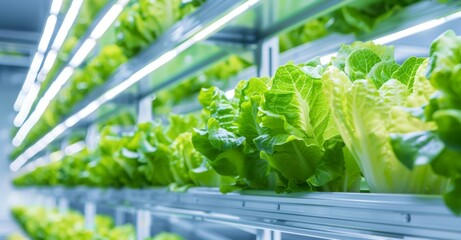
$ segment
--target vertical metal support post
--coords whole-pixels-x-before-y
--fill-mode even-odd
[[[66,155],[66,151],[65,151],[67,146],[69,145],[69,139],[67,136],[61,143],[60,150],[64,157]]]
[[[125,222],[125,212],[123,208],[121,207],[117,207],[115,210],[115,222],[116,226],[119,226],[124,224]]]
[[[97,147],[98,143],[98,138],[99,134],[98,130],[97,125],[93,123],[93,124],[90,125],[87,130],[87,135],[85,141],[88,149],[93,150]]]
[[[266,76],[271,77],[275,75],[275,72],[278,66],[279,50],[279,44],[278,37],[274,37],[268,40],[264,40],[258,44],[258,46],[256,50],[256,54],[255,58],[257,63],[257,73],[258,77],[264,77]]]
[[[90,201],[86,201],[84,204],[84,215],[85,227],[86,229],[91,231],[95,229],[96,206],[96,204],[95,203]],[[94,122],[93,124],[92,124],[88,127],[85,141],[88,149],[93,150],[97,148],[98,144],[98,138],[99,134],[97,126]]]
[[[51,162],[51,155],[52,153],[49,148],[46,152],[45,156],[44,156],[42,161],[36,161],[36,163],[35,168],[39,166],[47,164]]]
[[[57,200],[58,200],[53,194],[43,195],[43,205],[44,207],[49,209],[53,209],[57,207]]]
[[[151,223],[152,217],[149,211],[140,209],[136,211],[136,228],[137,240],[143,240],[149,237],[150,237]]]
[[[137,122],[139,123],[148,122],[152,121],[152,97],[148,96],[139,100],[138,107],[138,111]]]
[[[141,99],[139,99],[137,107],[137,122],[139,123],[148,122],[152,121],[152,96],[147,96]],[[146,77],[140,81],[138,85],[138,93],[142,93],[144,88],[145,89],[149,88],[148,77]]]
[[[280,240],[282,239],[280,231],[276,231],[268,229],[258,229],[256,239],[259,240]]]
[[[278,66],[279,58],[279,40],[277,36],[267,39],[263,35],[262,38],[259,42],[258,46],[255,52],[255,58],[257,67],[257,71],[258,77],[262,77],[267,76],[272,77],[275,73]],[[273,23],[277,13],[276,1],[270,0],[263,3],[261,11],[262,11],[262,21],[261,23],[264,29],[265,28]]]
[[[85,202],[84,207],[84,208],[85,228],[91,231],[95,229],[95,225],[96,209],[96,204],[93,202]]]
[[[279,231],[272,231],[273,240],[282,240],[282,233]]]
[[[41,194],[34,193],[34,197],[30,199],[32,199],[33,200],[29,203],[32,205],[43,206],[45,205],[45,196]]]
[[[60,197],[58,200],[58,207],[61,214],[63,214],[67,212],[69,208],[69,202],[67,198],[65,197]]]

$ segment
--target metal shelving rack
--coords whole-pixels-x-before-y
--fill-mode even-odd
[[[461,239],[461,218],[455,216],[447,209],[440,196],[356,193],[325,193],[279,194],[261,191],[244,191],[240,193],[221,194],[217,189],[203,188],[192,188],[183,193],[171,192],[164,188],[139,190],[129,189],[101,189],[81,188],[69,189],[57,187],[30,189],[25,191],[48,197],[50,201],[63,208],[67,208],[70,201],[83,203],[88,227],[92,227],[97,207],[103,205],[118,209],[131,209],[140,221],[137,227],[139,240],[150,234],[145,228],[150,224],[150,215],[174,216],[200,222],[210,222],[224,224],[239,228],[252,229],[258,239],[281,239],[284,233],[328,239]],[[223,26],[221,30],[206,38],[188,45],[183,45],[195,36],[246,1],[221,0],[207,2],[195,12],[177,23],[146,50],[119,68],[103,86],[97,89],[78,105],[63,123],[80,114],[82,119],[92,115],[81,112],[112,90],[137,74],[139,79],[104,101],[116,101],[127,97],[140,109],[150,109],[150,99],[152,94],[195,73],[232,53],[244,56],[256,64],[234,77],[236,81],[254,76],[272,75],[277,67],[289,60],[300,63],[315,56],[322,56],[338,51],[338,42],[349,43],[355,40],[372,40],[452,14],[461,12],[461,1],[451,1],[442,5],[432,1],[424,1],[414,5],[383,23],[375,33],[361,36],[343,35],[332,35],[279,54],[277,34],[297,26],[308,20],[337,9],[354,1],[327,1],[268,0],[254,1],[255,5]],[[175,49],[176,53],[168,61],[149,72],[138,72]],[[199,109],[197,102],[177,106],[174,112],[186,112]],[[138,121],[147,121],[153,119],[149,111],[138,111]],[[133,91],[123,91],[136,84],[137,88],[133,97]],[[93,124],[96,120],[87,120],[86,124]],[[94,137],[94,131],[89,131],[90,138]],[[291,4],[291,8],[282,7]],[[187,46],[178,50],[178,46]]]
[[[82,188],[68,189],[56,187],[31,190],[45,196],[51,196],[57,199],[68,199],[85,203],[85,213],[89,220],[94,213],[97,205],[109,206],[115,209],[121,207],[131,209],[141,214],[164,215],[201,221],[205,221],[258,230],[265,230],[263,239],[275,239],[283,233],[287,233],[326,239],[457,239],[461,236],[461,218],[455,216],[447,209],[439,196],[421,195],[387,194],[355,193],[321,193],[279,194],[263,191],[244,191],[240,193],[221,194],[218,189],[210,188],[192,188],[184,193],[169,192],[166,188],[140,190],[130,189],[100,189]]]
[[[31,158],[42,150],[52,141],[69,129],[73,128],[83,119],[87,118],[103,104],[112,100],[123,93],[133,94],[129,87],[137,84],[139,90],[135,97],[141,105],[141,109],[150,109],[149,101],[142,101],[153,93],[171,84],[179,82],[185,77],[234,52],[250,55],[258,70],[258,75],[270,75],[277,68],[278,47],[277,34],[297,26],[308,20],[335,10],[354,1],[352,0],[334,0],[327,3],[319,0],[312,1],[282,0],[222,0],[220,1],[207,1],[196,11],[175,24],[148,48],[118,68],[116,72],[108,79],[104,85],[94,90],[81,102],[72,111],[65,119],[29,148],[40,149],[32,154],[25,154],[26,158]],[[143,120],[148,120],[153,117],[140,114],[138,117]],[[203,54],[188,54],[197,57],[186,57],[181,53],[199,53]],[[149,81],[153,75],[156,81]],[[210,48],[210,41],[215,46]],[[202,45],[205,41],[209,45]]]
[[[302,45],[280,54],[278,48],[277,34],[295,27],[307,21],[333,11],[341,7],[354,2],[354,0],[340,1],[313,1],[253,0],[252,7],[225,24],[222,29],[207,38],[201,32],[206,31],[207,27],[219,21],[225,15],[248,1],[242,0],[237,1],[223,0],[207,2],[196,11],[177,23],[153,44],[137,56],[121,66],[117,70],[104,85],[96,89],[73,109],[71,113],[43,139],[56,138],[67,130],[88,125],[99,120],[91,114],[101,105],[107,102],[117,102],[125,104],[138,103],[138,109],[151,109],[150,101],[145,101],[158,91],[179,82],[231,54],[237,54],[251,61],[254,65],[234,78],[234,82],[253,76],[271,76],[277,67],[289,61],[300,63],[304,62],[316,56],[323,56],[334,53],[339,47],[338,42],[345,43],[350,43],[356,40],[368,41],[375,40],[412,27],[459,12],[461,8],[461,1],[452,1],[442,4],[435,1],[424,1],[410,6],[396,15],[380,24],[373,33],[358,36],[333,34],[313,42]],[[201,109],[196,101],[195,103],[177,107],[173,110],[178,113]],[[170,54],[175,55],[161,65],[153,69],[147,66]],[[142,121],[149,121],[153,117],[143,111],[139,111],[138,117]],[[184,47],[184,43],[190,42],[198,34],[205,39]],[[129,88],[132,84],[137,89]],[[120,85],[126,86],[121,90]],[[82,120],[87,120],[82,125]]]

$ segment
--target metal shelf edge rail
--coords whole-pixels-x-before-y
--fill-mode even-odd
[[[132,189],[97,189],[84,187],[72,189],[56,188],[37,189],[38,193],[53,196],[57,198],[64,197],[83,202],[94,202],[108,206],[117,207],[123,206],[138,209],[150,210],[152,214],[171,215],[192,219],[223,223],[232,225],[272,230],[295,234],[326,238],[357,239],[388,239],[409,237],[457,239],[461,236],[461,217],[454,216],[445,206],[440,196],[431,195],[385,194],[357,193],[321,193],[277,194],[266,191],[244,191],[240,193],[221,194],[217,189],[209,188],[192,188],[184,193],[169,192],[166,188],[140,190]]]

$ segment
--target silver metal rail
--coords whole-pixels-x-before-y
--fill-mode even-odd
[[[279,232],[329,239],[391,239],[414,238],[437,239],[461,239],[461,217],[454,216],[445,206],[440,196],[422,195],[354,193],[322,193],[278,194],[262,191],[244,191],[240,193],[221,194],[217,189],[209,188],[192,188],[184,193],[170,192],[165,188],[140,190],[128,189],[102,189],[80,188],[72,189],[54,188],[36,190],[40,193],[50,196],[67,198],[82,202],[93,202],[116,208],[120,206],[149,211],[153,216],[160,215],[174,216],[201,221],[206,221],[262,230],[269,230],[273,232],[262,231],[261,235],[268,235],[277,240]]]

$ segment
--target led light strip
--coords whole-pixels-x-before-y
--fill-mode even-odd
[[[95,46],[98,39],[106,32],[122,11],[128,0],[119,0],[109,9],[94,28],[87,39],[81,44],[79,48],[72,57],[68,64],[57,76],[43,96],[37,104],[34,110],[27,119],[27,116],[31,108],[31,104],[23,107],[24,113],[18,113],[17,118],[18,118],[17,123],[25,120],[13,139],[12,143],[15,146],[20,146],[33,127],[39,120],[52,100],[55,98],[58,93],[71,77],[75,70],[84,60]],[[26,99],[26,103],[34,102],[37,95],[32,91],[29,98],[33,100]]]
[[[207,37],[222,27],[227,23],[246,11],[261,0],[248,0],[237,7],[219,19],[203,29],[184,42],[173,49],[165,53],[136,72],[118,85],[108,91],[104,94],[58,125],[45,135],[19,156],[10,164],[10,168],[13,172],[19,170],[27,161],[53,141],[67,129],[72,127],[82,119],[86,117],[95,111],[103,104],[112,99],[125,90],[145,77],[149,74],[165,64],[184,51],[196,43]],[[20,129],[15,138],[18,136]],[[23,126],[26,126],[27,121]]]
[[[58,161],[62,160],[63,157],[67,155],[73,155],[85,149],[86,145],[87,144],[83,141],[79,141],[79,142],[74,143],[65,147],[63,151],[57,151],[50,154],[49,160],[49,162],[45,156],[40,157],[29,163],[22,169],[24,169],[28,172],[30,172],[34,170],[38,167],[43,166],[47,164],[51,161],[51,162]]]
[[[450,21],[461,18],[461,11],[444,17],[428,21],[405,29],[373,40],[371,41],[377,44],[384,45],[412,35],[426,31],[432,29]],[[320,57],[321,64],[327,64],[337,53],[332,53],[327,55]]]
[[[38,75],[38,81],[42,83],[45,79],[49,71],[52,67],[56,61],[57,55],[69,33],[71,28],[74,24],[79,12],[81,9],[84,0],[72,0],[72,4],[69,8],[67,15],[66,15],[62,24],[54,40],[50,50],[45,58],[43,66]]]
[[[39,72],[32,75],[29,81],[33,81],[37,80],[42,83],[46,76],[51,69],[57,57],[57,54],[69,32],[74,23],[83,3],[83,0],[73,0],[71,5],[68,10],[52,44],[51,48],[46,55],[45,59],[41,68]],[[28,91],[25,97],[22,101],[18,103],[20,109],[14,120],[14,125],[19,128],[24,122],[29,114],[33,103],[38,95],[38,92],[34,91]],[[40,86],[39,83],[36,84]],[[40,44],[39,47],[40,50]]]
[[[14,104],[14,111],[20,111],[21,107],[23,101],[30,89],[35,80],[43,60],[45,51],[46,51],[50,42],[53,33],[55,29],[57,20],[57,16],[61,7],[63,0],[53,0],[50,9],[50,13],[45,23],[44,29],[36,52],[35,54],[23,85]]]

